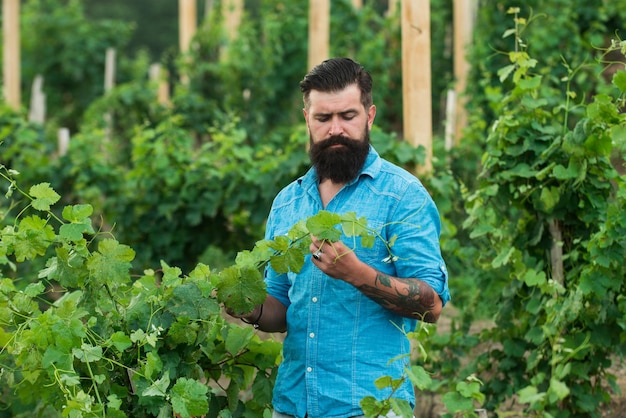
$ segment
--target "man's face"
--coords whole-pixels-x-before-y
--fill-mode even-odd
[[[303,110],[310,137],[310,149],[309,153],[320,180],[329,179],[336,183],[345,183],[353,179],[363,166],[369,150],[369,131],[372,125],[376,111],[373,105],[366,111],[361,103],[361,94],[358,85],[354,84],[339,92],[329,92],[311,91],[309,97],[309,107]]]

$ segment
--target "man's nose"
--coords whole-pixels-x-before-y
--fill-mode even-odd
[[[329,133],[328,131],[329,136],[335,136],[343,134],[343,130],[341,122],[338,118],[332,118],[330,122]]]

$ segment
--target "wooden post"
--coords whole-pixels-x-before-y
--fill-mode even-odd
[[[425,173],[432,171],[432,111],[431,80],[430,29],[430,5],[429,0],[402,0],[401,19],[403,98],[403,127],[405,140],[415,147],[424,146],[426,153],[426,159],[423,167],[418,167],[418,172]]]
[[[68,151],[69,147],[70,139],[70,132],[68,128],[62,127],[58,129],[58,155],[61,157],[66,155]]]
[[[214,1],[212,0],[205,0],[204,9],[205,13],[204,18],[205,20],[210,18],[210,16],[213,10],[214,5]]]
[[[46,97],[43,91],[43,75],[37,75],[34,80],[32,85],[31,94],[30,106],[29,113],[29,121],[42,124],[45,122],[45,99]]]
[[[388,8],[386,14],[389,17],[394,17],[397,9],[397,5],[400,0],[388,0]]]
[[[329,58],[330,6],[330,0],[309,0],[309,24],[308,35],[309,39],[308,44],[308,68],[311,69],[323,61]]]
[[[456,123],[456,106],[457,102],[456,97],[456,93],[454,89],[448,89],[446,99],[446,109],[445,132],[445,150],[449,151],[453,148],[454,144],[455,131]]]
[[[220,47],[219,55],[221,60],[227,59],[228,55],[229,44],[235,39],[238,33],[240,23],[242,18],[244,6],[243,0],[222,0],[222,6],[221,10],[223,23],[223,29],[225,30],[227,42]]]
[[[197,27],[197,13],[196,0],[179,0],[179,47],[182,55],[188,52],[192,39],[195,34]],[[181,82],[188,85],[189,81],[187,74],[181,74]]]
[[[229,42],[235,39],[237,35],[240,24],[243,14],[244,5],[243,0],[222,0],[222,14],[224,22],[224,26],[226,30],[227,38]]]
[[[113,48],[107,48],[105,58],[104,92],[105,94],[109,93],[114,86],[115,82],[116,58],[116,50]],[[103,115],[105,120],[106,125],[105,132],[105,138],[108,142],[111,138],[111,136],[113,121],[113,117],[110,111]]]
[[[196,0],[179,0],[179,47],[182,54],[187,53],[192,39],[195,34],[197,27],[197,13]]]
[[[21,107],[21,89],[20,64],[21,60],[20,53],[20,0],[3,0],[2,16],[3,28],[3,83],[5,99],[10,107],[17,110]]]
[[[157,99],[160,104],[165,105],[170,105],[169,94],[169,85],[165,77],[161,73],[161,66],[159,63],[155,63],[150,66],[149,73],[149,79],[156,84],[157,88]]]
[[[106,94],[112,89],[115,84],[116,60],[116,50],[113,48],[107,48],[105,58],[105,67],[104,90]]]
[[[464,96],[467,84],[467,78],[470,68],[466,55],[467,53],[467,46],[471,43],[476,7],[474,0],[454,0],[453,5],[453,64],[455,81],[456,102],[455,106],[454,133],[454,143],[458,144],[461,139],[463,130],[467,124],[467,113],[465,108],[466,100]]]

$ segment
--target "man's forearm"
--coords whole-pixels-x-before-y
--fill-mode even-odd
[[[286,332],[286,308],[282,303],[272,296],[268,295],[262,306],[258,306],[249,314],[242,318],[248,323],[256,322],[256,324],[260,330],[267,332]]]
[[[413,318],[426,322],[433,323],[437,321],[441,312],[442,304],[440,297],[427,283],[415,278],[400,279],[375,270],[375,277],[354,285],[362,292],[385,308],[390,310],[402,316]]]

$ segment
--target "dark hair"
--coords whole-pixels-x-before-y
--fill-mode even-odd
[[[300,83],[300,87],[303,97],[305,107],[309,107],[309,95],[310,91],[315,90],[323,92],[334,92],[342,90],[352,84],[357,84],[361,92],[361,102],[366,110],[373,104],[372,93],[372,78],[368,71],[363,68],[360,64],[349,58],[333,58],[324,61],[312,69],[304,78]]]

